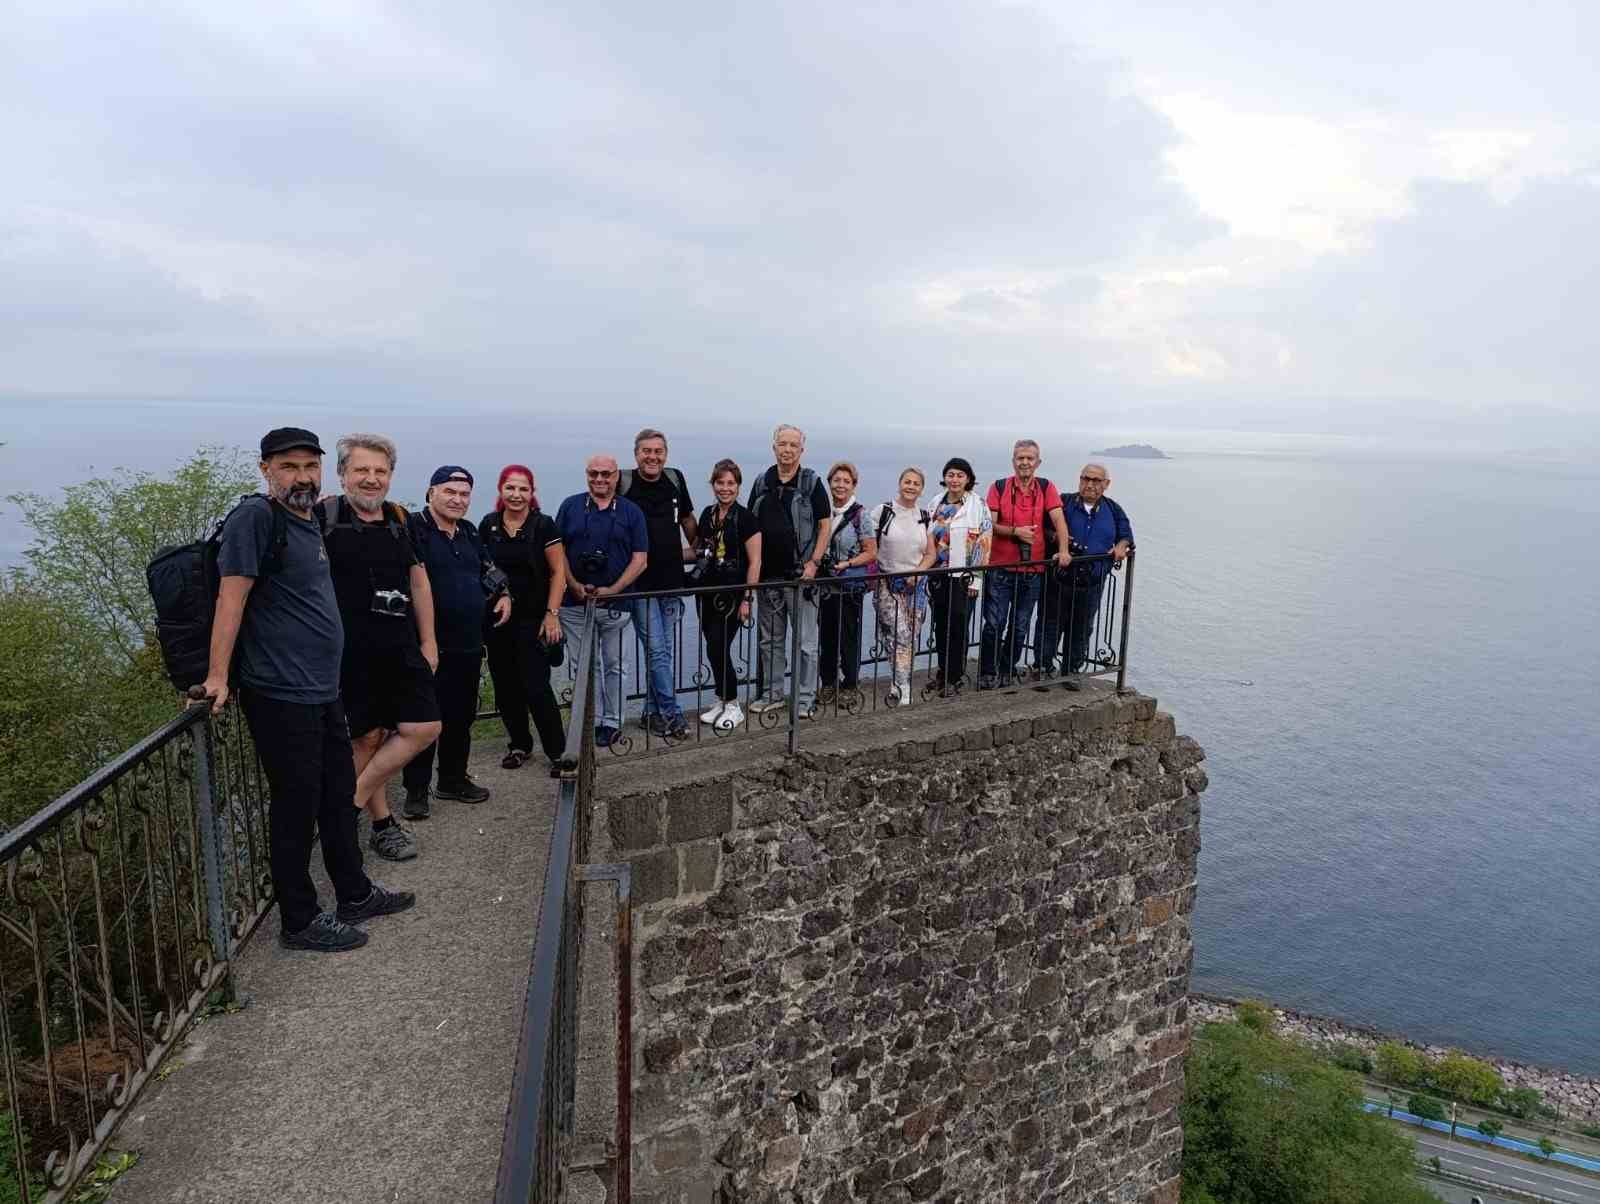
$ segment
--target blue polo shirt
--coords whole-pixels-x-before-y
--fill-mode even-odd
[[[562,537],[568,568],[573,580],[586,585],[608,586],[620,577],[636,553],[648,553],[648,531],[644,513],[636,504],[624,498],[616,498],[605,508],[598,508],[590,494],[584,492],[567,497],[556,512],[556,526]],[[584,559],[597,550],[605,557],[603,567],[585,567]],[[580,605],[583,597],[568,589],[565,605]]]
[[[434,603],[436,641],[442,651],[472,653],[482,649],[486,598],[481,578],[488,561],[478,534],[472,523],[464,518],[457,522],[454,538],[440,530],[430,510],[425,506],[407,517],[412,539],[426,568]]]

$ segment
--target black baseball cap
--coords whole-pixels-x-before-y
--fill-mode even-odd
[[[309,449],[320,455],[326,454],[314,433],[303,428],[286,427],[270,430],[262,439],[260,445],[260,458],[264,460],[275,454],[299,448]]]

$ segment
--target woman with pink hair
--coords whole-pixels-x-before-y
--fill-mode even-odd
[[[509,749],[501,764],[507,769],[519,768],[532,754],[531,716],[554,777],[565,743],[565,734],[550,679],[552,664],[560,664],[562,639],[557,615],[566,582],[561,537],[552,520],[538,509],[534,471],[522,464],[509,464],[499,474],[495,511],[481,521],[478,528],[491,559],[507,575],[512,602],[511,621],[489,630],[487,637],[488,661],[498,709],[508,737]]]

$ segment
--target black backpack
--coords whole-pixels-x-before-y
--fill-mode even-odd
[[[1057,555],[1060,549],[1054,525],[1049,521],[1047,512],[1041,510],[1038,524],[1041,529],[1043,537],[1043,553],[1034,548],[1027,558],[1031,560],[1050,559]],[[999,500],[1004,504],[1010,491],[1012,478],[1008,477],[995,481],[995,487],[999,493]],[[1041,501],[1050,484],[1047,478],[1037,475],[1033,478],[1041,492]],[[995,517],[998,521],[999,513],[997,507]]]
[[[188,544],[161,548],[146,568],[146,578],[156,613],[156,633],[166,673],[179,691],[204,683],[209,671],[210,647],[216,600],[221,583],[218,564],[223,528],[237,510],[261,494],[245,495],[208,537]],[[264,576],[280,568],[288,538],[287,513],[281,504],[268,498],[272,514],[272,529],[260,576]]]

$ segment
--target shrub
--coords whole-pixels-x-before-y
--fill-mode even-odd
[[[1339,1067],[1365,1076],[1373,1074],[1374,1066],[1373,1059],[1360,1047],[1350,1043],[1344,1042],[1335,1044],[1328,1049],[1329,1060]]]
[[[1260,1001],[1246,1000],[1239,1003],[1235,1009],[1238,1022],[1259,1033],[1271,1033],[1275,1027],[1275,1015],[1270,1006]]]

